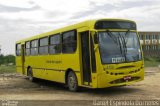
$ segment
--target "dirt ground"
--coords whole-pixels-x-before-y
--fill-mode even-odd
[[[129,86],[117,87],[108,88],[102,89],[89,89],[83,88],[78,92],[70,92],[64,85],[57,83],[43,80],[39,80],[33,83],[28,80],[27,77],[19,75],[20,74],[0,74],[0,105],[5,106],[5,102],[7,105],[7,103],[15,106],[20,106],[24,105],[25,106],[29,106],[33,105],[33,106],[37,105],[42,106],[46,105],[51,106],[63,105],[67,106],[73,106],[77,105],[81,106],[88,105],[96,105],[93,100],[134,100],[132,101],[139,100],[151,100],[160,101],[160,68],[156,67],[148,67],[150,68],[145,68],[145,80],[134,84]],[[104,104],[108,106],[110,104]],[[160,105],[160,104],[155,105],[157,106]]]

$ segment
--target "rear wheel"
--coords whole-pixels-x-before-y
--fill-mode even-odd
[[[74,91],[74,92],[78,90],[78,83],[77,78],[74,72],[72,71],[70,71],[67,77],[67,83],[69,84],[67,84],[69,88],[70,91]]]
[[[28,71],[27,76],[28,74],[28,79],[32,82],[34,82],[35,78],[33,76],[32,68],[29,68]]]

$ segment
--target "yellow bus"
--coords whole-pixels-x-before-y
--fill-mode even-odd
[[[17,72],[28,76],[29,80],[34,81],[35,78],[38,78],[58,82],[66,84],[71,91],[77,91],[79,87],[98,88],[102,88],[114,86],[119,86],[128,85],[140,81],[144,79],[144,65],[142,49],[140,45],[139,38],[136,27],[136,23],[134,21],[122,19],[98,19],[96,20],[90,20],[79,23],[45,33],[21,40],[16,42],[16,66]]]

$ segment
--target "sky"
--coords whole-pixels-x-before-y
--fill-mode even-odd
[[[128,19],[136,21],[138,28],[139,31],[160,31],[160,0],[0,0],[0,43],[1,53],[6,54],[4,55],[11,54],[15,54],[15,42],[18,40],[32,36],[59,28],[76,23],[86,20],[92,19],[107,18],[117,18]]]

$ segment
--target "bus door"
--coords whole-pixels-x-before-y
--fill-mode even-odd
[[[80,33],[81,39],[81,48],[82,56],[81,54],[82,58],[82,63],[81,61],[82,65],[82,72],[83,84],[86,85],[90,86],[91,81],[92,83],[91,77],[91,73],[95,70],[95,66],[92,65],[96,65],[95,62],[95,55],[93,55],[94,53],[93,42],[92,37],[89,32],[90,31],[84,31],[86,32],[82,32]],[[92,57],[94,56],[94,61]]]
[[[25,74],[25,47],[23,43],[21,46],[21,59],[22,63],[21,61],[22,65],[22,74]]]

